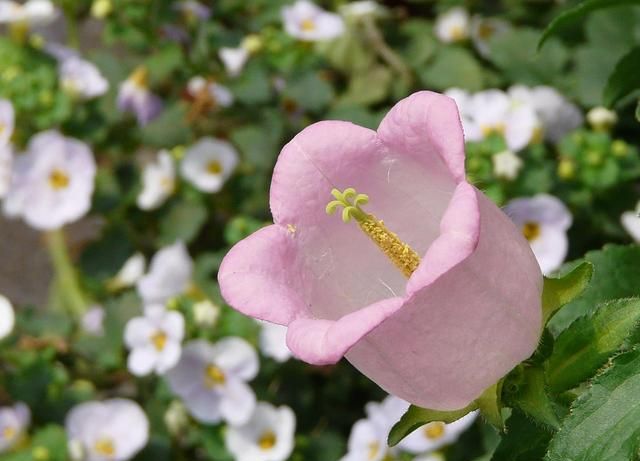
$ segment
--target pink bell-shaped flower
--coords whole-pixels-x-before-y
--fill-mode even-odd
[[[464,167],[464,138],[456,103],[446,96],[426,91],[417,93],[398,103],[383,120],[377,132],[347,122],[327,121],[310,125],[284,147],[274,170],[269,200],[275,224],[262,229],[237,244],[223,260],[218,277],[223,296],[230,305],[249,316],[288,326],[287,345],[298,358],[313,364],[333,364],[344,356],[357,368],[387,391],[419,406],[440,410],[463,408],[534,352],[540,338],[542,274],[527,242],[511,221],[485,196],[466,181]],[[341,208],[342,220],[331,213]]]

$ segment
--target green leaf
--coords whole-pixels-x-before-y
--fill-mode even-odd
[[[560,426],[560,421],[558,415],[558,408],[552,400],[547,391],[544,372],[542,368],[527,366],[523,370],[517,392],[508,398],[509,405],[516,407],[532,419],[551,428],[556,429]]]
[[[183,57],[181,49],[178,44],[165,44],[161,47],[146,60],[144,64],[148,70],[152,86],[153,85],[162,82],[170,77],[172,73],[179,69],[183,66]]]
[[[174,203],[169,211],[163,215],[160,225],[160,234],[158,242],[160,246],[171,244],[178,240],[188,243],[195,238],[206,221],[207,215],[207,210],[205,206],[199,203],[190,201],[179,201]]]
[[[142,142],[151,146],[159,148],[164,148],[186,143],[188,140],[188,135],[190,131],[186,119],[186,109],[184,105],[180,103],[176,103],[166,107],[159,116],[147,125],[141,128],[140,133]]]
[[[261,104],[269,101],[272,94],[270,83],[270,79],[265,69],[259,65],[250,63],[237,79],[233,81],[230,85],[231,90],[238,100],[244,104],[248,105]]]
[[[494,453],[490,461],[530,461],[541,460],[543,457],[552,434],[543,427],[536,424],[519,411],[514,411],[506,423],[506,431]]]
[[[640,406],[638,398],[640,394],[640,350],[634,350],[623,354],[614,359],[610,367],[601,375],[594,379],[589,389],[574,402],[571,412],[565,419],[562,427],[551,441],[545,461],[627,461],[637,459],[640,442]]]
[[[604,364],[611,355],[618,351],[640,321],[640,299],[635,298],[612,301],[600,306],[593,314],[578,319],[556,339],[553,352],[546,364],[546,374],[551,389],[555,392],[560,392],[573,388],[592,375]]]
[[[501,430],[505,429],[501,411],[501,401],[502,381],[500,381],[483,392],[483,393],[476,401],[478,408],[486,420],[495,427]]]
[[[319,76],[317,72],[310,72],[302,75],[288,83],[284,91],[284,95],[296,102],[302,108],[309,111],[320,111],[328,106],[334,97],[333,87],[324,79]]]
[[[405,437],[420,427],[431,422],[437,421],[441,421],[445,423],[449,423],[458,420],[470,412],[478,408],[477,402],[473,402],[469,405],[462,409],[450,411],[444,411],[432,410],[421,408],[411,405],[405,414],[401,418],[399,422],[394,425],[389,434],[388,439],[389,446],[395,446]]]
[[[640,100],[638,100],[638,101],[635,112],[635,117],[638,122],[640,122]]]
[[[611,107],[622,98],[626,96],[635,90],[640,88],[640,46],[636,46],[619,60],[609,78],[603,92],[603,100],[605,105]]]
[[[543,321],[544,326],[554,314],[562,307],[581,294],[589,284],[593,274],[593,265],[587,261],[583,261],[571,270],[556,278],[551,278],[545,277],[542,298]]]
[[[340,99],[340,103],[346,105],[368,105],[377,103],[387,98],[393,78],[392,72],[386,67],[379,65],[371,68],[367,71],[363,73],[353,75],[349,82],[349,85],[345,94]]]
[[[473,91],[478,91],[482,89],[484,85],[484,72],[482,67],[470,52],[465,49],[454,47],[445,47],[439,49],[435,54],[434,58],[417,71],[422,83],[428,87],[442,90],[453,87],[457,87]]]
[[[585,15],[599,9],[627,5],[640,5],[640,0],[585,0],[574,7],[564,12],[555,18],[544,31],[537,45],[537,49],[540,50],[550,37],[566,26],[576,21]]]

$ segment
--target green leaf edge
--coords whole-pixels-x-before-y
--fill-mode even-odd
[[[632,66],[638,67],[638,63],[640,63],[640,46],[636,46],[627,53],[617,62],[613,71],[609,76],[602,95],[604,106],[611,107],[621,99],[640,87],[634,85],[629,88],[616,88],[616,83],[625,76],[629,74]],[[633,68],[631,69],[631,73],[635,73]],[[636,78],[640,80],[640,76]]]
[[[545,277],[542,298],[543,324],[545,326],[548,322],[559,309],[580,295],[587,287],[593,275],[594,267],[592,263],[588,261],[583,261],[568,272],[558,277]]]

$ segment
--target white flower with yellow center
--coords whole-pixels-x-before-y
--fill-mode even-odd
[[[145,210],[153,210],[159,207],[174,193],[176,184],[174,162],[170,153],[165,150],[161,150],[158,154],[156,160],[146,164],[143,170],[142,177],[143,188],[137,197],[137,204],[140,209]]]
[[[145,307],[144,316],[131,318],[126,325],[124,335],[124,341],[130,352],[128,359],[128,368],[131,373],[137,376],[143,376],[154,372],[161,375],[174,366],[179,360],[181,352],[181,345],[184,335],[184,318],[179,312],[167,310],[161,305],[150,305]]]
[[[183,242],[177,242],[172,245],[163,248],[156,253],[153,257],[150,264],[148,273],[139,279],[137,283],[137,291],[146,304],[163,304],[171,298],[183,293],[190,285],[193,268],[193,263]]]
[[[451,9],[440,15],[436,19],[434,32],[438,39],[445,43],[451,43],[465,40],[469,37],[470,19],[467,10],[461,7],[457,7]]]
[[[13,106],[9,100],[4,99],[0,99],[0,147],[7,145],[10,139],[14,129],[14,110]]]
[[[223,64],[228,75],[232,77],[235,77],[239,75],[244,67],[249,57],[250,53],[243,45],[239,47],[221,47],[219,50],[218,55]]]
[[[201,191],[213,193],[219,191],[223,186],[226,180],[230,177],[238,163],[239,157],[237,151],[232,145],[225,141],[209,137],[206,137],[201,139],[195,144],[188,149],[181,163],[181,172],[183,177]]]
[[[640,200],[636,206],[636,210],[624,212],[621,216],[621,223],[624,228],[631,236],[636,242],[640,243]]]
[[[27,153],[16,157],[14,161],[11,185],[4,202],[4,210],[7,215],[13,217],[21,217],[31,226],[40,230],[57,229],[84,216],[90,209],[96,171],[96,165],[91,151],[85,143],[75,139],[65,137],[57,131],[51,130],[36,135],[30,140]]]
[[[568,251],[568,242],[567,231],[572,223],[572,216],[568,209],[559,199],[547,194],[540,194],[530,198],[521,198],[512,200],[505,206],[504,211],[521,230],[524,236],[528,240],[543,273],[547,274],[559,268],[565,259]]]
[[[12,147],[8,144],[4,145],[0,144],[0,199],[4,197],[7,193],[10,187],[11,181],[12,172],[13,156],[13,152]]]
[[[15,313],[12,305],[10,301],[4,296],[0,294],[0,340],[4,339],[12,333],[15,323]]]
[[[87,402],[76,405],[67,415],[65,425],[70,453],[84,461],[126,461],[131,459],[147,444],[149,436],[149,423],[145,414],[138,404],[130,400],[117,398],[100,402],[96,401]]]
[[[516,179],[523,165],[523,160],[511,151],[507,150],[495,154],[492,156],[493,166],[493,172],[496,177],[512,181]]]
[[[281,363],[285,362],[291,358],[292,354],[286,343],[286,337],[287,329],[285,326],[263,321],[259,321],[261,328],[259,338],[260,351],[267,357],[269,357]]]
[[[490,55],[490,40],[495,37],[509,30],[511,26],[505,21],[495,18],[483,17],[476,15],[471,18],[470,29],[470,36],[474,46],[480,55],[487,57]]]
[[[63,90],[73,96],[85,100],[91,99],[105,94],[109,88],[109,84],[94,64],[77,56],[65,59],[60,62],[59,71],[60,84]]]
[[[26,404],[19,402],[12,406],[8,407],[0,407],[0,453],[6,452],[12,448],[18,443],[25,433],[30,423],[30,411]]]
[[[415,454],[431,452],[456,441],[462,433],[468,429],[473,423],[477,417],[478,412],[474,411],[451,423],[437,422],[432,422],[421,427],[407,436],[399,445],[400,449]]]
[[[334,39],[344,33],[345,27],[343,19],[337,14],[328,12],[324,10],[308,0],[298,0],[292,5],[283,7],[282,12],[282,18],[286,32],[293,37],[305,41],[322,41]]]
[[[58,16],[58,11],[50,0],[28,0],[24,3],[20,3],[12,0],[0,0],[0,24],[12,24],[21,23],[30,26],[44,25],[53,21]]]
[[[226,87],[213,81],[208,80],[201,76],[197,76],[190,79],[187,84],[187,91],[192,98],[208,100],[213,106],[228,107],[232,105],[234,101],[233,95],[230,90]]]
[[[157,117],[162,110],[163,106],[162,100],[150,91],[148,85],[148,71],[143,67],[139,67],[123,82],[120,85],[117,100],[118,109],[124,112],[131,112],[135,115],[139,125],[143,126],[147,124]]]
[[[295,415],[289,406],[276,407],[266,402],[259,402],[249,421],[242,425],[228,427],[225,433],[225,443],[228,450],[234,457],[236,461],[286,461],[293,451],[296,420]]]
[[[177,365],[166,373],[166,378],[173,392],[181,397],[192,416],[197,420],[204,423],[217,423],[223,420],[232,425],[243,425],[249,420],[256,406],[256,397],[247,383],[258,374],[259,364],[257,353],[247,341],[237,337],[227,337],[213,344],[205,340],[195,340],[185,344],[180,360]]]

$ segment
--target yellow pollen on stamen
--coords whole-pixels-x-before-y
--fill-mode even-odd
[[[14,438],[17,433],[17,431],[15,427],[11,426],[7,426],[2,429],[2,436],[5,440],[9,440]]]
[[[223,169],[221,163],[217,160],[211,160],[206,166],[206,171],[210,174],[217,175],[221,173]]]
[[[530,221],[526,221],[522,227],[522,233],[527,240],[531,242],[539,237],[541,232],[540,226],[538,223]]]
[[[380,446],[378,442],[373,442],[368,444],[368,454],[367,459],[369,460],[373,460],[377,457],[380,450]]]
[[[154,346],[156,350],[161,351],[165,348],[167,340],[168,339],[166,334],[162,331],[158,331],[152,335],[151,340],[151,341]]]
[[[103,456],[110,458],[115,455],[115,446],[112,439],[108,438],[101,438],[96,441],[93,448],[96,453]]]
[[[368,196],[364,194],[359,194],[352,188],[346,188],[343,193],[334,188],[331,193],[336,200],[331,201],[325,209],[328,214],[334,213],[339,206],[343,207],[342,218],[345,223],[352,218],[356,220],[360,228],[408,279],[420,264],[420,258],[417,252],[386,227],[382,221],[377,219],[374,215],[364,212],[359,206],[368,203]]]
[[[313,20],[309,19],[305,19],[300,23],[300,27],[303,31],[308,32],[314,31],[316,27],[316,26]]]
[[[424,434],[428,439],[435,440],[440,439],[444,435],[446,426],[443,422],[436,421],[428,424],[424,428]]]
[[[270,430],[266,430],[268,431],[263,432],[260,437],[258,441],[258,445],[260,449],[265,451],[273,448],[277,442],[277,438],[275,433]]]
[[[205,369],[204,384],[205,382],[206,387],[211,388],[217,387],[225,384],[226,380],[226,377],[224,373],[220,368],[213,364],[209,364]]]
[[[53,189],[59,190],[68,187],[70,179],[66,172],[62,170],[58,169],[54,169],[49,176],[49,183]]]

